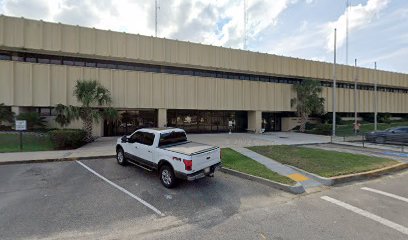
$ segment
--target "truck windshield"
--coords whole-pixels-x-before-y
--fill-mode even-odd
[[[181,131],[171,131],[173,132],[163,133],[160,134],[159,147],[162,146],[179,143],[188,141],[187,140],[186,133]]]

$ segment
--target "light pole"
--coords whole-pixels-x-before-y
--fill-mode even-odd
[[[375,70],[374,75],[374,107],[374,131],[377,131],[377,117],[378,113],[377,106],[378,102],[377,101],[377,64],[375,61],[374,66]]]
[[[333,72],[333,85],[332,102],[333,106],[332,107],[333,111],[332,128],[332,135],[334,138],[336,134],[335,130],[336,132],[336,38],[337,30],[335,27],[334,32],[334,53]]]
[[[356,136],[357,132],[357,82],[358,76],[357,63],[357,59],[355,59],[355,70],[354,93],[354,133]]]

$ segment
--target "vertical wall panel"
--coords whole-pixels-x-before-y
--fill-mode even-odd
[[[153,91],[152,86],[153,88],[152,81],[152,73],[148,73],[142,72],[139,74],[140,80],[140,93],[139,91],[140,96],[139,101],[140,99],[140,106],[144,108],[148,108],[152,106],[152,97]]]
[[[130,59],[138,59],[139,53],[138,46],[139,48],[139,39],[138,35],[127,34],[126,37],[126,57]]]
[[[124,33],[116,32],[110,32],[110,36],[111,56],[116,57],[122,58],[126,57],[126,36]]]
[[[76,97],[73,96],[73,91],[77,81],[82,79],[82,69],[79,67],[71,67],[67,68],[67,85],[66,89],[67,93],[67,100],[68,104],[73,105],[79,105],[78,101],[77,101]]]
[[[25,48],[29,48],[40,49],[42,48],[42,37],[41,39],[42,33],[42,22],[38,21],[25,20],[24,23],[24,40]]]
[[[79,48],[81,53],[90,54],[95,54],[96,52],[96,48],[95,44],[96,40],[96,30],[94,29],[79,27],[79,37],[80,35]]]
[[[10,47],[23,47],[24,45],[24,38],[23,34],[24,24],[24,19],[20,18],[5,18],[3,21],[4,29],[3,34],[4,32],[4,39],[5,45],[9,46]]]
[[[96,40],[95,44],[96,48],[96,54],[99,55],[105,56],[109,56],[110,52],[110,40],[109,33],[108,31],[96,30]]]
[[[32,104],[32,64],[24,63],[20,63],[18,64],[14,63],[14,104],[18,106],[31,106]]]
[[[62,50],[62,33],[61,24],[57,24],[45,22],[43,22],[43,38],[42,36],[43,42],[42,46],[45,50],[54,51],[58,51]]]
[[[126,78],[125,71],[112,70],[112,90],[111,95],[112,93],[112,99],[116,106],[123,107],[121,108],[126,107],[125,103],[126,99],[125,92],[126,94]]]
[[[14,75],[13,77],[14,72],[13,67],[14,67],[12,62],[6,61],[0,61],[0,81],[1,85],[0,90],[0,103],[4,103],[6,105],[14,105],[13,92],[14,94]]]
[[[79,52],[79,27],[75,26],[66,25],[62,25],[62,51],[71,53],[75,53]]]
[[[50,91],[51,93],[50,85],[49,80],[50,82],[50,73],[49,71],[50,67],[49,65],[41,64],[37,64],[32,66],[32,82],[33,90],[32,88],[33,100],[33,105],[38,106],[50,106]]]
[[[51,96],[51,105],[63,104],[67,104],[67,78],[66,80],[67,72],[67,67],[65,66],[52,65],[51,68],[50,80],[51,90],[50,94]]]
[[[139,94],[140,90],[139,85],[139,73],[135,72],[128,71],[126,75],[126,86],[127,86],[125,90],[126,92],[126,99],[127,107],[134,108],[136,108],[140,106],[139,99],[140,95]]]

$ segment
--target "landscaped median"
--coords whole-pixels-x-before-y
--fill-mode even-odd
[[[357,179],[356,176],[366,175],[366,177],[370,177],[370,173],[380,173],[379,170],[384,170],[384,174],[393,169],[398,170],[404,167],[404,164],[391,159],[355,154],[309,148],[297,146],[280,145],[278,146],[263,146],[249,147],[249,149],[274,160],[283,164],[289,165],[304,171],[319,180],[327,179],[333,183],[340,179],[345,180],[337,182],[342,182],[346,181],[346,176],[348,180],[353,180]],[[377,176],[378,174],[371,174]]]
[[[254,160],[243,155],[229,148],[222,148],[222,157],[223,171],[231,174],[252,180],[271,186],[293,193],[304,193],[304,188],[291,179],[287,177],[281,175],[268,169],[268,168]]]

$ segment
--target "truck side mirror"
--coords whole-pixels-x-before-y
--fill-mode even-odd
[[[121,141],[125,143],[128,142],[129,139],[128,136],[126,136],[126,135],[122,137],[121,140]]]

